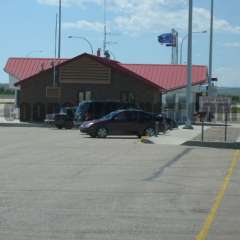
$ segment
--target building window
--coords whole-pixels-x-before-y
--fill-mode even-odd
[[[128,97],[128,101],[131,103],[135,103],[135,95],[131,92],[130,92]]]
[[[126,103],[135,103],[135,96],[132,92],[124,91],[125,92],[121,92],[120,95],[120,101]]]
[[[16,91],[15,89],[15,95],[16,107],[19,108],[20,107],[20,103],[21,95],[20,96],[21,92],[21,91],[17,89]]]
[[[168,109],[170,109],[174,110],[176,106],[176,94],[169,94],[169,95],[167,94],[165,99],[166,101],[166,106],[164,106]]]
[[[93,91],[79,91],[78,98],[79,103],[81,103],[83,101],[89,101],[93,99],[92,92]]]
[[[180,95],[178,99],[178,109],[181,110],[185,109],[186,107],[186,96],[182,95]]]
[[[82,91],[80,91],[78,97],[78,99],[79,103],[80,103],[85,100],[84,97],[84,92]]]
[[[85,100],[89,101],[92,100],[92,92],[90,91],[86,91],[85,94]]]

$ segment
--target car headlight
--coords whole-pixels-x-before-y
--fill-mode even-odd
[[[90,127],[95,123],[89,123],[85,125],[87,126],[85,127]]]

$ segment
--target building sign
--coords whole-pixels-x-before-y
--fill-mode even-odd
[[[223,97],[207,96],[203,96],[201,97],[200,98],[200,112],[210,112],[217,113],[230,112],[231,108],[231,103],[232,105],[231,98],[227,97]]]
[[[61,88],[59,87],[47,87],[46,90],[46,97],[51,98],[60,98],[61,94]]]

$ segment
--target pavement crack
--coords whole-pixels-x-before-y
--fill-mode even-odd
[[[188,154],[192,149],[190,148],[184,150],[171,160],[169,161],[164,165],[157,171],[151,176],[143,180],[146,181],[151,181],[161,176],[165,171],[165,170],[173,165],[178,161],[184,156]]]

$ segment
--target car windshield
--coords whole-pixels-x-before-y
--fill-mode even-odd
[[[59,112],[61,114],[65,114],[66,112],[66,108],[64,108],[62,107]]]
[[[115,117],[119,112],[117,111],[113,112],[112,112],[102,117],[101,120],[109,120]]]
[[[76,110],[77,113],[83,113],[87,111],[88,111],[90,105],[91,104],[87,102],[84,102],[80,103]]]

